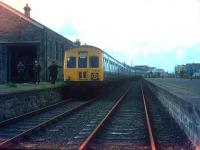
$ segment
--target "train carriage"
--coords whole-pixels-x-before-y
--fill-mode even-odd
[[[85,46],[76,47],[65,51],[64,62],[64,81],[102,81],[115,80],[128,77],[131,76],[132,72],[131,67],[125,64],[121,63],[109,55],[105,52],[98,48],[93,46],[83,45]]]

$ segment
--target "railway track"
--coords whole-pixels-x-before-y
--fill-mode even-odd
[[[50,124],[50,123],[54,122],[59,119],[74,112],[87,105],[94,101],[93,100],[93,99],[83,102],[84,101],[76,101],[72,99],[69,99],[41,109],[30,112],[20,116],[16,117],[0,122],[0,148],[7,147],[11,145],[18,140],[24,136],[30,134],[30,133]]]
[[[162,118],[168,116],[167,119],[171,118],[167,112],[162,112],[155,110],[149,110],[149,104],[152,98],[147,100],[152,93],[145,87],[145,92],[143,87],[139,88],[139,86],[134,88],[128,93],[126,97],[122,96],[113,107],[105,116],[102,120],[97,119],[103,116],[102,112],[94,119],[80,132],[78,136],[76,136],[76,140],[72,141],[68,143],[68,149],[77,149],[82,150],[93,149],[115,149],[136,149],[134,150],[143,149],[150,149],[155,150],[159,149],[164,150],[171,149],[175,150],[181,149],[190,150],[195,149],[184,133],[176,123],[172,122],[168,125],[166,121],[160,122],[156,124],[154,120],[162,120]],[[152,104],[159,108],[164,109],[158,102]],[[165,124],[165,128],[161,128],[163,124]],[[161,114],[159,116],[154,114]],[[176,141],[178,139],[181,141]],[[144,94],[148,94],[147,96]],[[161,126],[160,128],[159,123]]]
[[[115,99],[123,92],[125,87],[127,87],[127,85],[125,85],[125,86],[115,90],[117,94],[111,94],[105,97],[99,98],[101,99],[97,101],[93,101],[93,103],[88,107],[84,107],[69,115],[58,121],[51,121],[51,125],[49,122],[48,124],[38,128],[34,129],[33,131],[37,130],[37,132],[31,132],[24,134],[26,135],[24,139],[16,138],[17,139],[11,141],[7,144],[1,145],[7,148],[10,148],[9,143],[13,143],[13,142],[17,141],[17,143],[14,143],[15,148],[28,149],[32,148],[37,149],[47,149],[52,148],[56,149],[61,148],[65,148],[67,144],[68,141],[76,135],[77,135],[84,125],[88,123],[91,119],[96,117],[96,113],[99,107],[100,108],[105,108],[107,111],[113,104]],[[23,126],[21,123],[19,126],[21,129]]]
[[[161,150],[170,149],[176,150],[177,149],[190,150],[194,149],[182,130],[178,126],[164,109],[157,98],[151,92],[144,83],[142,87],[140,82],[135,82],[119,90],[114,92],[109,96],[93,103],[88,107],[84,107],[84,109],[79,109],[72,114],[57,122],[51,121],[52,124],[42,125],[43,129],[35,133],[31,132],[39,129],[37,128],[25,134],[27,138],[22,140],[18,137],[1,146],[6,146],[10,143],[17,140],[17,148],[50,149],[48,148],[61,149],[77,149],[81,150],[94,149],[101,149],[105,150],[109,149],[129,149],[133,150],[144,149],[150,149],[154,150],[161,149]],[[20,128],[24,126],[19,124],[18,124]],[[179,143],[175,143],[179,140]]]
[[[155,141],[157,146],[157,149],[166,150],[170,149],[177,150],[194,150],[195,148],[191,142],[188,139],[185,133],[184,132],[178,125],[175,121],[169,114],[167,111],[162,105],[156,96],[151,91],[147,86],[144,86],[144,91],[146,99],[147,104],[149,109],[148,108],[150,116],[151,115],[152,129],[154,132]]]
[[[135,85],[130,89],[129,94],[127,91],[127,95],[120,98],[119,100],[113,107],[105,116],[92,132],[84,139],[79,140],[79,141],[83,141],[79,144],[78,150],[94,149],[121,149],[125,147],[127,148],[125,149],[149,149],[151,148],[150,143],[151,140],[149,140],[148,133],[148,129],[146,126],[145,120],[144,105],[143,107],[142,93],[139,87],[139,83],[134,83],[137,85]],[[71,149],[76,148],[71,146]]]

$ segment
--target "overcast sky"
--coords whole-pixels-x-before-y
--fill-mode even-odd
[[[18,10],[22,12],[26,2],[31,6],[31,17],[73,41],[79,38],[81,42],[98,47],[106,51],[114,57],[123,62],[134,65],[145,65],[154,66],[158,68],[162,68],[170,72],[174,71],[174,66],[178,64],[193,63],[193,62],[200,63],[200,0],[55,0],[2,0],[6,3]]]

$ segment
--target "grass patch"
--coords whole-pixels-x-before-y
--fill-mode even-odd
[[[17,87],[17,84],[15,83],[10,83],[12,82],[8,83],[7,82],[7,87],[12,87],[13,88]]]
[[[19,92],[35,90],[45,89],[52,88],[56,88],[64,85],[66,84],[62,81],[58,81],[58,82],[55,83],[57,84],[52,84],[48,82],[42,82],[38,85],[39,84],[27,83],[21,83],[23,84],[8,82],[10,83],[4,84],[0,84],[0,94],[11,93],[15,92]]]

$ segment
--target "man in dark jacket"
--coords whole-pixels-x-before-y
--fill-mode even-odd
[[[55,84],[56,78],[57,80],[58,68],[59,67],[55,62],[54,60],[51,65],[48,67],[49,73],[49,78],[52,84]]]
[[[39,85],[40,81],[40,75],[41,67],[37,60],[35,60],[35,63],[33,67],[34,78],[34,82],[35,84],[38,83]]]

